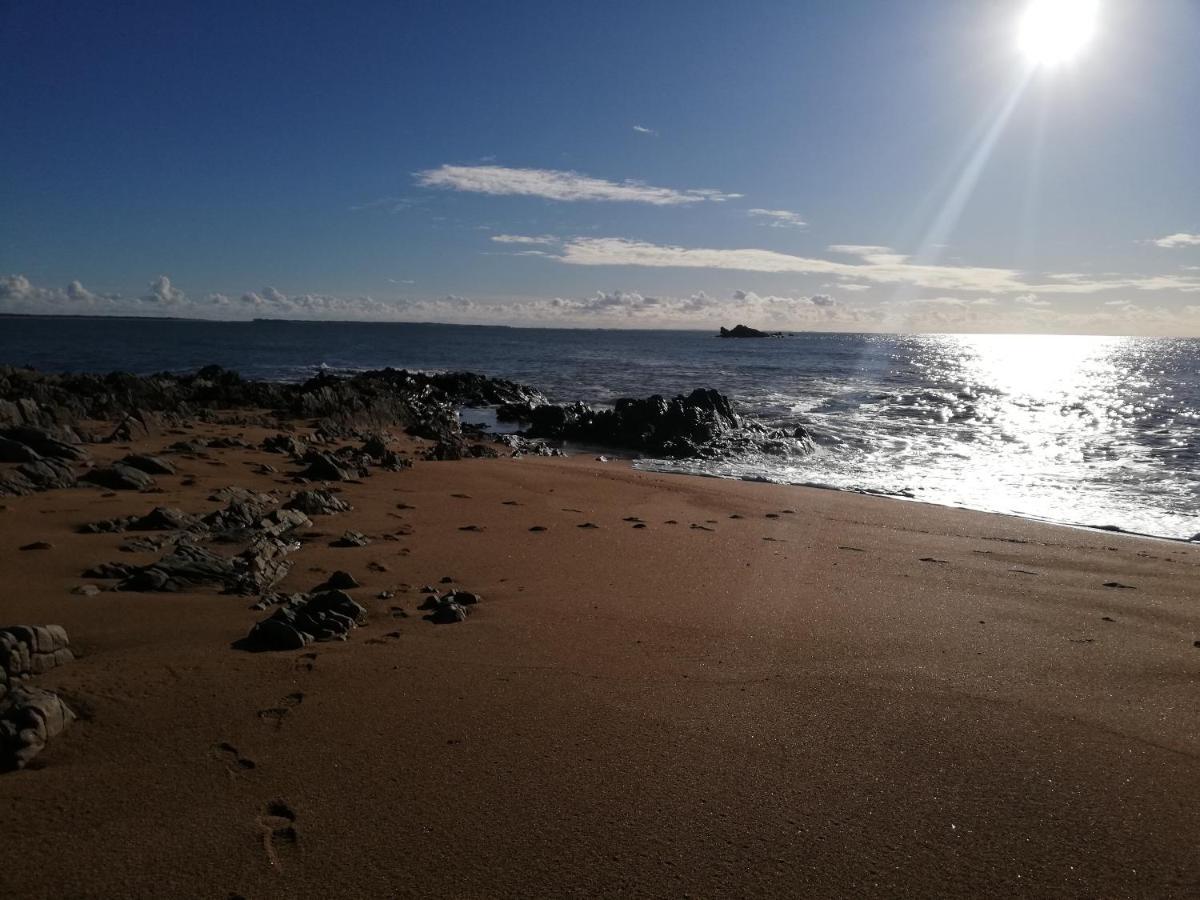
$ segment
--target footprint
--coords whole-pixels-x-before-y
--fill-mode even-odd
[[[464,532],[481,532],[485,530],[483,526],[473,524],[461,526],[457,530]]]
[[[626,522],[635,523],[639,523],[643,521],[638,517],[634,516],[630,516],[622,519],[622,521]]]
[[[579,509],[571,508],[562,508],[562,511],[574,513],[582,513],[583,511]]]
[[[919,559],[919,561],[943,565],[947,565],[950,563],[948,561],[931,557],[924,557]]]
[[[407,612],[401,607],[391,607],[390,611],[392,618],[407,618],[408,616]]]
[[[1033,576],[1037,576],[1041,574],[1040,573],[1033,571],[1020,568],[1016,567],[1012,567],[1008,570],[1015,573]]]
[[[282,871],[284,863],[291,860],[298,850],[298,834],[295,827],[296,815],[289,806],[281,801],[272,801],[266,805],[257,821],[262,837],[263,847],[269,863],[272,867]]]
[[[514,500],[506,500],[502,501],[502,505],[513,506],[519,506],[522,504],[518,501]]]
[[[767,513],[764,517],[771,519],[776,519],[780,517],[778,513]]]
[[[401,502],[396,504],[395,508],[401,510],[411,510],[416,508],[416,507],[406,503]]]
[[[690,528],[694,530],[699,530],[711,532],[715,530],[705,525],[695,523],[691,523]]]
[[[1111,581],[1103,584],[1103,587],[1115,589],[1136,589],[1135,587],[1115,581]]]
[[[544,532],[548,530],[545,526],[535,525],[527,529],[531,532]]]
[[[303,653],[296,660],[296,669],[299,671],[314,671],[317,653]]]
[[[741,519],[744,517],[740,515],[735,513],[736,514],[731,514],[729,515],[729,519]]]
[[[677,520],[672,519],[670,520],[665,520],[664,524],[670,525],[674,525],[678,524]]]
[[[304,700],[305,696],[303,692],[295,692],[280,700],[277,706],[259,710],[257,714],[260,719],[277,730],[282,727],[283,721],[290,711],[301,704]]]
[[[762,538],[763,541],[776,542],[786,542],[780,539],[773,537],[767,536]]]
[[[643,529],[648,528],[646,524],[642,522],[639,522],[632,525],[632,529]]]
[[[866,552],[861,548],[845,545],[839,545],[837,549],[845,551],[860,552]]]
[[[594,523],[590,522],[585,522],[577,525],[578,528],[585,529],[597,529],[600,527]]]
[[[216,757],[225,763],[230,773],[235,774],[255,769],[257,765],[251,760],[241,756],[237,749],[227,742],[221,742],[214,746],[213,751]]]
[[[452,493],[450,496],[454,498],[461,499],[471,499],[470,495],[463,493]]]

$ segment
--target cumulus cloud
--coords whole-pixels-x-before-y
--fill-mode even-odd
[[[1183,233],[1181,232],[1153,240],[1152,243],[1161,248],[1170,249],[1189,246],[1200,246],[1200,234]]]
[[[506,196],[530,196],[559,201],[588,201],[631,202],[662,206],[687,205],[706,201],[719,202],[743,196],[710,189],[679,190],[653,186],[630,180],[615,182],[566,171],[486,165],[474,166],[444,165],[416,173],[417,184],[423,187]]]
[[[186,294],[173,286],[168,276],[161,275],[150,284],[148,292],[141,298],[144,303],[166,307],[175,307],[185,304],[188,298]]]
[[[800,214],[788,210],[774,209],[752,208],[747,211],[747,215],[761,220],[760,224],[778,228],[805,227],[807,224]]]

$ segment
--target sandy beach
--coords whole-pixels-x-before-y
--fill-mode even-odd
[[[179,474],[157,477],[160,494],[70,488],[3,500],[0,516],[5,621],[65,626],[78,659],[32,680],[58,693],[80,718],[26,769],[0,776],[8,827],[0,844],[0,895],[18,897],[1064,896],[1194,896],[1200,885],[1197,753],[1200,748],[1197,547],[892,500],[801,488],[650,474],[588,457],[430,461],[337,486],[354,511],[314,519],[282,589],[306,592],[336,569],[353,573],[369,620],[348,637],[294,651],[250,653],[232,647],[266,612],[249,609],[250,599],[215,592],[74,594],[85,568],[108,561],[151,563],[159,554],[120,552],[126,534],[77,534],[80,524],[170,505],[195,514],[219,508],[211,492],[229,484],[283,495],[295,488],[279,455],[236,447],[176,458]],[[438,626],[422,618],[422,587],[446,579],[483,597],[466,622]],[[190,436],[241,436],[255,446],[273,430],[197,424]],[[92,447],[97,464],[178,439]],[[329,547],[348,528],[371,537],[369,547]]]

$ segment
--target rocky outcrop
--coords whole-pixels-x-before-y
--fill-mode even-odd
[[[594,409],[583,404],[530,406],[509,405],[498,409],[498,419],[529,423],[525,436],[559,441],[567,440],[591,445],[615,447],[667,458],[717,458],[755,452],[779,456],[803,455],[815,448],[811,436],[801,427],[790,430],[773,429],[753,420],[739,418],[726,397],[712,389],[697,389],[690,394],[667,399],[658,395],[643,399],[620,399],[609,409]]]
[[[782,332],[764,332],[747,326],[743,324],[738,324],[732,329],[721,327],[718,336],[722,338],[759,338],[780,337],[784,336]]]
[[[341,590],[329,590],[306,595],[295,596],[283,603],[267,618],[255,624],[240,646],[252,650],[284,650],[299,649],[314,641],[345,640],[352,629],[366,622],[366,610]]]
[[[329,490],[321,489],[297,491],[284,503],[284,508],[300,511],[310,516],[317,515],[330,515],[349,511],[353,508],[347,503]]]
[[[57,694],[25,684],[26,679],[71,661],[73,657],[66,632],[60,625],[41,626],[11,626],[0,630],[0,770],[22,768],[41,752],[49,741],[66,729],[76,717]]]

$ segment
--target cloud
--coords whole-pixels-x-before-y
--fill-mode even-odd
[[[176,307],[187,303],[187,295],[172,285],[170,279],[165,275],[161,275],[149,285],[149,292],[141,298],[144,303],[166,307]]]
[[[1043,283],[1029,282],[1019,271],[1005,268],[914,263],[906,256],[886,247],[871,245],[832,245],[829,251],[858,258],[852,263],[820,258],[813,258],[754,248],[731,249],[687,248],[619,238],[576,238],[565,241],[553,259],[568,265],[699,269],[836,276],[874,284],[905,285],[939,291],[963,291],[993,294],[1085,294],[1116,290],[1200,292],[1200,278],[1173,276],[1090,276],[1073,273],[1044,276],[1049,280]]]
[[[636,124],[632,126],[632,130],[635,132],[652,136],[658,136],[658,131],[641,125]]]
[[[799,214],[788,210],[754,208],[747,211],[747,215],[757,218],[764,219],[760,224],[778,228],[799,227],[805,227],[807,224]]]
[[[1200,246],[1200,234],[1182,233],[1183,232],[1170,235],[1150,241],[1159,247],[1169,249],[1190,246]]]
[[[494,166],[444,166],[416,173],[416,182],[423,187],[506,196],[528,196],[566,202],[581,201],[631,202],[662,206],[687,205],[706,201],[721,202],[743,196],[709,189],[678,190],[653,186],[634,181],[613,182],[568,171]]]
[[[497,234],[490,237],[493,242],[508,244],[541,245],[555,245],[560,242],[558,238],[549,235],[533,236],[506,234]]]

